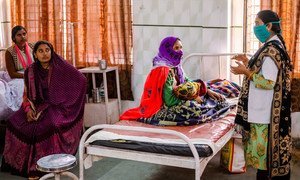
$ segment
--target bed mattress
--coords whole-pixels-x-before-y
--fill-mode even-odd
[[[153,133],[122,130],[104,129],[94,134],[85,142],[93,145],[119,148],[147,152],[185,156],[193,156],[193,155],[188,145],[183,140],[178,137],[171,135]],[[207,157],[212,155],[216,149],[219,149],[229,140],[233,133],[234,129],[234,122],[235,112],[232,110],[225,116],[218,120],[193,126],[156,126],[134,121],[129,121],[123,120],[116,123],[116,125],[125,126],[142,127],[173,130],[181,133],[188,137],[195,146],[200,157]]]

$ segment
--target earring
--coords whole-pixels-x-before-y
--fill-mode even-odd
[[[267,26],[268,31],[270,31],[272,28],[272,23],[268,23]],[[268,28],[269,28],[269,29],[268,30]]]

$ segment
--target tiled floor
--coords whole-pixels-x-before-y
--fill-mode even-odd
[[[100,161],[94,163],[93,167],[89,169],[85,170],[85,179],[88,180],[194,180],[194,171],[189,169],[171,167],[138,162],[123,160],[109,158],[105,158]],[[220,157],[218,153],[209,163],[206,168],[202,176],[202,180],[225,180],[229,179],[234,180],[250,180],[255,179],[256,170],[249,168],[246,173],[240,174],[230,174],[225,170],[219,166],[219,161]],[[292,175],[291,179],[294,180],[298,179],[300,176],[300,150],[292,157],[294,157],[292,169]],[[22,180],[26,179],[17,176],[13,176],[7,173],[0,172],[0,179],[7,180]],[[71,171],[78,175],[78,166]]]

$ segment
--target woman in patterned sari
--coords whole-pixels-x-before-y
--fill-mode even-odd
[[[181,40],[176,37],[167,37],[160,43],[159,52],[153,60],[153,68],[147,78],[144,86],[144,90],[139,107],[131,109],[123,113],[120,118],[122,120],[137,120],[146,123],[157,125],[192,125],[202,123],[214,119],[229,108],[226,103],[219,103],[211,106],[201,101],[205,101],[201,96],[205,95],[206,91],[205,83],[200,80],[195,83],[188,79],[184,74],[181,64],[182,54],[183,56]],[[220,94],[207,89],[207,95],[217,100],[221,100],[224,98]],[[214,102],[209,100],[208,102],[212,103]]]
[[[258,13],[255,20],[254,32],[259,41],[264,43],[262,46],[249,61],[244,55],[238,55],[234,57],[238,66],[230,68],[234,74],[245,74],[242,89],[238,104],[236,123],[243,127],[243,135],[247,164],[252,166],[257,169],[257,179],[290,179],[291,141],[291,117],[290,72],[291,70],[290,59],[286,51],[284,40],[281,35],[280,20],[278,16],[275,12],[268,10],[263,10]]]
[[[5,144],[2,162],[1,170],[5,171],[9,171],[15,174],[27,177],[38,176],[40,175],[36,168],[36,163],[40,158],[51,154],[60,153],[75,154],[77,150],[80,139],[82,128],[86,86],[86,78],[76,69],[55,53],[51,44],[46,41],[38,41],[35,45],[33,51],[35,62],[26,69],[24,74],[25,82],[25,94],[22,106],[7,122],[7,126],[5,140]]]

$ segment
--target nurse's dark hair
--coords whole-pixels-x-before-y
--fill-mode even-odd
[[[280,20],[280,19],[277,13],[273,11],[269,10],[263,10],[259,12],[258,11],[257,17],[261,19],[265,25],[266,24],[272,22],[279,22]],[[285,42],[281,34],[281,28],[280,23],[272,23],[272,27],[271,29],[279,38],[282,42],[284,46],[285,50],[286,49]]]
[[[25,27],[18,25],[12,28],[11,37],[13,42],[15,42],[15,37],[18,32],[18,31],[23,30],[27,33],[27,31]]]

